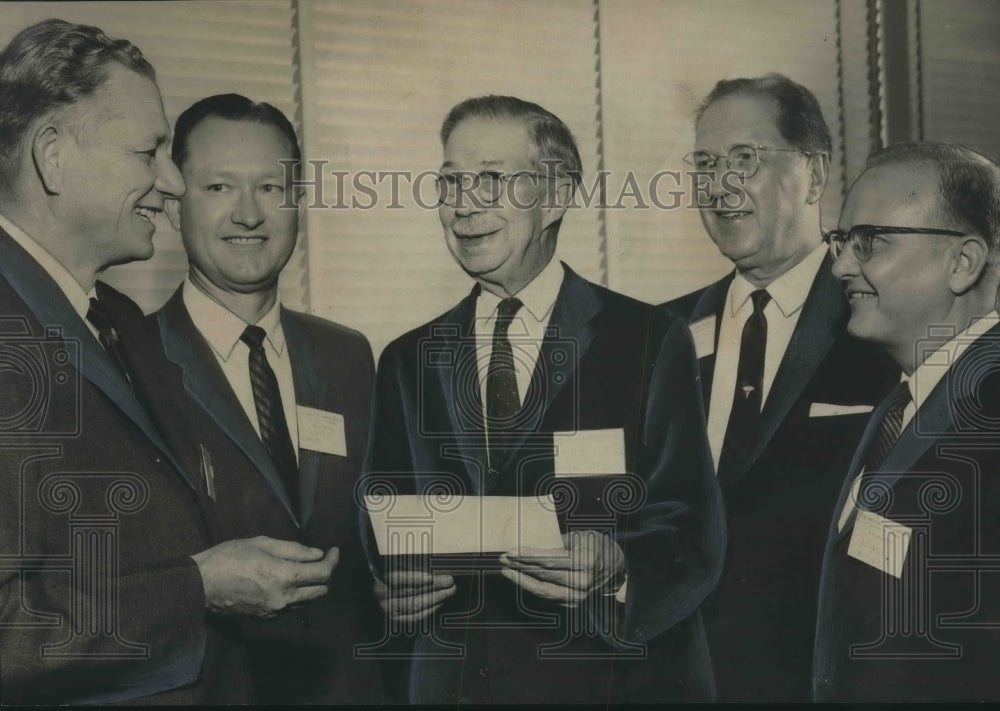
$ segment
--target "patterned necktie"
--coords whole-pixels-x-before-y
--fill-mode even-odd
[[[248,325],[240,338],[249,348],[249,373],[262,443],[275,464],[282,478],[294,510],[298,509],[299,498],[298,485],[298,467],[285,415],[277,379],[268,362],[263,344],[267,332],[258,326]]]
[[[486,377],[486,396],[487,432],[495,434],[511,428],[520,409],[520,400],[514,364],[513,352],[508,336],[508,329],[513,318],[522,305],[518,298],[508,298],[501,301],[498,308],[492,341],[492,351]],[[494,448],[494,437],[490,437],[490,462],[495,465],[500,459],[499,450]]]
[[[98,339],[101,345],[110,357],[131,388],[132,382],[120,347],[120,337],[111,317],[103,303],[96,298],[90,298],[90,305],[85,318],[98,330]]]
[[[901,432],[904,412],[906,407],[913,400],[907,381],[898,383],[891,396],[891,401],[880,422],[873,438],[866,449],[863,460],[866,474],[872,474],[878,471],[895,444]]]
[[[766,290],[756,290],[751,295],[753,312],[746,322],[742,332],[734,396],[720,457],[719,470],[723,470],[723,463],[744,457],[753,445],[756,438],[762,404],[763,378],[767,336],[767,321],[763,311],[771,297]]]

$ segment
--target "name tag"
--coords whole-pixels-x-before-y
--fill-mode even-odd
[[[583,430],[572,432],[554,433],[555,457],[554,473],[557,478],[570,477],[605,476],[625,473],[624,429]]]
[[[347,450],[344,417],[338,413],[302,406],[297,406],[297,416],[299,448],[347,457]]]
[[[693,338],[696,355],[698,359],[711,355],[715,353],[716,326],[716,316],[709,316],[692,323],[689,327]]]
[[[888,519],[870,511],[859,510],[855,523],[848,549],[848,555],[881,571],[896,578],[900,578],[907,554],[912,532],[911,528]]]

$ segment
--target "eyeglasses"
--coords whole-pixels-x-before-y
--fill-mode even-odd
[[[521,176],[528,175],[538,178],[555,179],[556,175],[547,175],[534,171],[523,170],[507,174],[500,171],[487,171],[475,173],[461,171],[439,175],[436,180],[439,204],[454,206],[459,203],[459,195],[474,195],[480,202],[474,200],[469,203],[475,207],[494,204],[503,196],[507,182]]]
[[[873,241],[876,236],[887,234],[916,234],[950,236],[965,236],[966,233],[954,230],[931,228],[888,226],[881,226],[860,224],[853,226],[847,231],[836,229],[824,233],[824,241],[830,246],[831,254],[834,259],[838,258],[849,242],[854,256],[858,262],[866,262],[871,258],[873,249]]]
[[[700,150],[692,152],[684,156],[683,160],[690,165],[694,166],[698,171],[714,171],[720,160],[726,161],[727,169],[740,173],[744,179],[753,177],[759,169],[760,163],[758,151],[770,151],[798,153],[808,156],[816,154],[795,148],[784,148],[758,145],[740,144],[732,147],[724,157],[707,151]]]

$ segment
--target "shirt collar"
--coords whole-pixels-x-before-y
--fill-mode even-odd
[[[186,307],[195,325],[213,349],[224,361],[228,360],[248,324],[241,318],[197,288],[187,277],[184,282],[182,295]],[[280,301],[276,298],[274,306],[255,324],[266,331],[268,340],[277,354],[282,355],[285,343],[280,321]]]
[[[977,339],[1000,322],[1000,316],[995,310],[974,321],[963,331],[928,355],[907,380],[915,408],[919,409],[923,403],[946,374],[950,366],[956,362]]]
[[[771,298],[784,317],[789,317],[802,308],[828,250],[825,245],[820,245],[797,264],[765,287]],[[757,289],[744,277],[737,273],[730,291],[731,299],[731,313],[734,317],[749,300],[751,295]]]
[[[524,308],[538,323],[549,317],[561,287],[565,272],[559,260],[553,258],[533,280],[519,291],[515,296],[522,302]],[[482,288],[477,300],[476,311],[477,319],[489,318],[495,315],[501,298]]]
[[[92,287],[89,292],[85,292],[83,288],[67,269],[48,251],[39,243],[7,218],[0,214],[0,228],[4,229],[18,245],[28,253],[54,281],[67,298],[75,312],[84,320],[90,307],[90,298],[96,298],[96,287]]]

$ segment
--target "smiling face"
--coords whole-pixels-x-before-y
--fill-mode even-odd
[[[293,158],[292,147],[279,129],[271,125],[242,121],[233,121],[211,116],[196,125],[189,134],[183,172],[188,189],[180,203],[167,204],[171,220],[181,232],[191,265],[191,279],[200,287],[226,304],[226,295],[265,292],[276,288],[279,274],[293,252],[298,229],[298,210],[293,207],[280,207],[292,203],[283,167],[278,161]]]
[[[945,236],[912,234],[874,236],[871,259],[860,264],[849,247],[843,250],[833,267],[833,274],[843,281],[852,308],[847,330],[854,336],[880,344],[906,369],[911,370],[917,341],[928,337],[928,326],[949,323],[956,296],[952,289],[952,276],[959,239]],[[871,168],[861,175],[849,192],[838,227],[844,230],[859,224],[953,229],[955,225],[945,224],[939,214],[938,176],[932,167],[908,163]]]
[[[449,250],[460,266],[487,289],[501,296],[513,295],[531,281],[553,257],[556,244],[555,231],[546,229],[564,215],[565,207],[556,206],[557,199],[545,197],[549,189],[556,190],[557,181],[523,175],[506,186],[498,201],[488,206],[479,205],[466,194],[457,205],[441,205],[439,212]],[[442,173],[477,173],[486,170],[510,173],[537,170],[536,149],[524,123],[516,120],[469,117],[455,126],[445,146]]]
[[[151,257],[153,253],[152,237],[155,230],[152,217],[163,210],[165,197],[182,195],[184,183],[168,152],[169,127],[163,112],[159,91],[153,81],[114,62],[109,66],[107,81],[89,98],[74,106],[66,115],[66,137],[60,155],[59,217],[66,234],[71,236],[82,258],[69,260],[90,265],[97,271],[111,265]]]
[[[826,175],[819,177],[814,174],[814,164],[821,156],[807,157],[803,153],[760,150],[758,172],[743,182],[741,194],[733,190],[741,184],[733,175],[724,180],[725,162],[720,161],[708,195],[699,195],[702,222],[721,253],[733,262],[739,271],[752,278],[759,274],[764,285],[800,261],[819,242],[818,205]],[[696,150],[725,156],[733,146],[741,144],[782,148],[793,148],[778,130],[776,105],[771,99],[754,95],[731,95],[716,100],[705,109],[696,126]]]

